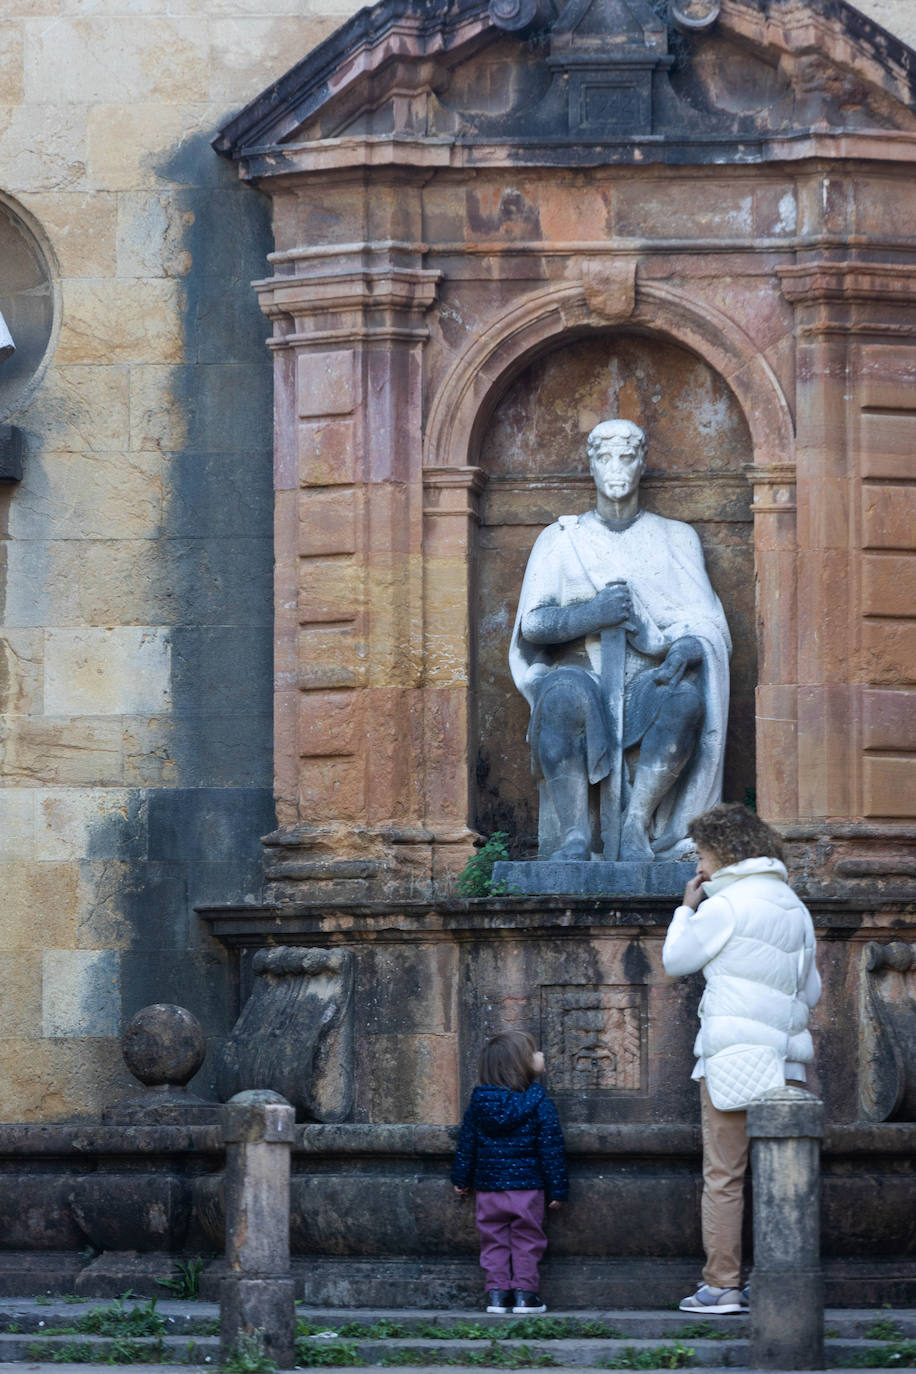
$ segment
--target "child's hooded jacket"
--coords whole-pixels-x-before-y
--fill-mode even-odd
[[[545,1189],[548,1201],[565,1199],[569,1194],[563,1137],[555,1108],[540,1083],[533,1083],[523,1092],[490,1085],[479,1085],[474,1089],[461,1126],[452,1173],[452,1183],[461,1188],[473,1186],[476,1191]]]

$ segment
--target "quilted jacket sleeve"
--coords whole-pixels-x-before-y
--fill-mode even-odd
[[[456,1187],[465,1188],[472,1186],[477,1149],[477,1134],[474,1116],[473,1104],[469,1104],[464,1116],[459,1134],[451,1175],[451,1181]]]
[[[554,1104],[546,1095],[538,1105],[538,1155],[545,1182],[547,1201],[567,1199],[569,1190],[564,1139]]]
[[[734,930],[734,920],[730,904],[717,894],[703,901],[695,913],[688,906],[682,905],[676,909],[667,933],[662,952],[663,966],[670,976],[682,976],[698,971],[721,951]]]

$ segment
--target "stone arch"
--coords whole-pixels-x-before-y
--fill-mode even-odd
[[[434,399],[426,430],[424,465],[428,468],[457,468],[475,465],[482,433],[496,403],[512,380],[542,350],[554,348],[567,336],[611,326],[636,327],[659,334],[692,350],[721,376],[736,395],[750,429],[756,467],[794,463],[794,425],[790,406],[775,374],[750,336],[733,320],[709,304],[698,305],[691,297],[666,283],[638,281],[633,271],[628,285],[625,275],[598,273],[577,284],[565,283],[534,293],[481,334],[456,361]]]
[[[53,252],[40,226],[30,214],[12,198],[0,192],[0,257],[4,264],[4,275],[0,287],[0,309],[17,350],[0,368],[0,421],[24,404],[39,384],[53,355],[60,318],[59,301],[59,273]]]

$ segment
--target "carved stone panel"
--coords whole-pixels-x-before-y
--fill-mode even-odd
[[[585,985],[561,984],[541,987],[542,1043],[549,1068],[551,1088],[558,1092],[587,1090],[591,1092],[640,1093],[647,1090],[647,1021],[646,988],[642,986],[601,984]]]

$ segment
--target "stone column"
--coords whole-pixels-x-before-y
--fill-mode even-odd
[[[246,1339],[262,1344],[263,1350],[281,1369],[295,1366],[295,1318],[293,1281],[290,1275],[289,1238],[290,1198],[290,1159],[295,1115],[292,1107],[277,1093],[256,1090],[236,1094],[224,1108],[223,1136],[226,1147],[225,1187],[227,1276],[221,1286],[221,1357]]]
[[[766,632],[759,635],[758,685],[756,691],[757,719],[757,794],[761,813],[771,820],[791,820],[798,816],[797,726],[798,710],[798,544],[795,464],[769,464],[748,470],[748,477],[754,486],[754,539],[759,608],[766,617]]]
[[[772,1090],[748,1108],[747,1127],[752,1151],[754,1266],[751,1282],[751,1367],[763,1369],[819,1369],[824,1367],[823,1278],[819,1253],[820,1229],[820,1142],[823,1135],[824,1108],[821,1101],[802,1089],[787,1086]]]
[[[914,575],[913,502],[905,476],[916,436],[913,384],[916,373],[916,270],[896,263],[834,261],[816,255],[778,269],[783,295],[795,308],[797,351],[797,567],[794,580],[785,566],[779,584],[797,598],[797,818],[849,839],[860,855],[878,821],[909,823],[916,817],[916,791],[908,751],[916,710],[912,679],[912,588]],[[801,232],[844,237],[856,231],[853,188],[843,176],[818,172],[803,190]],[[757,792],[762,813],[775,820],[792,820],[792,798],[772,761],[764,764],[764,784]],[[762,712],[788,717],[792,704],[786,672],[766,680],[781,689],[761,697]],[[868,829],[843,836],[835,818],[862,818]],[[758,742],[772,758],[766,733]],[[771,617],[780,603],[770,596]],[[793,671],[790,657],[784,655],[784,668]]]
[[[353,219],[337,211],[345,242],[325,242],[329,216],[310,181],[275,199],[275,276],[257,285],[262,308],[274,323],[276,548],[275,689],[275,787],[279,830],[267,840],[268,898],[280,900],[348,899],[429,891],[432,837],[424,824],[424,654],[422,542],[422,355],[429,333],[425,317],[436,297],[440,273],[424,268],[420,190],[427,173],[393,168],[337,188]]]

